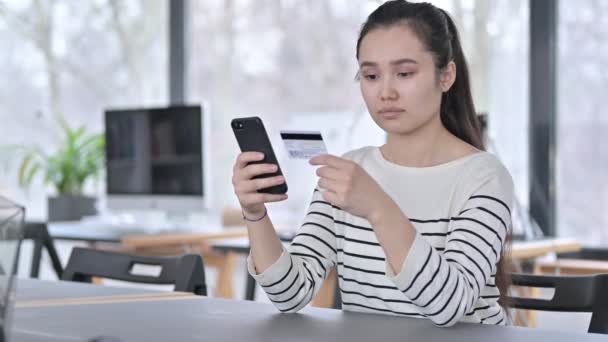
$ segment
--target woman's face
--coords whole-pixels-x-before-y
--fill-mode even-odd
[[[409,27],[405,24],[399,24],[384,28],[374,29],[367,33],[360,44],[359,55],[359,71],[361,91],[369,112],[376,123],[389,134],[410,135],[431,122],[440,125],[439,115],[442,93],[448,90],[454,81],[455,73],[455,65],[451,61],[438,78],[432,55]]]

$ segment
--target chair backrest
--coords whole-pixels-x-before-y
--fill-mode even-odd
[[[512,285],[542,288],[554,288],[555,292],[551,299],[526,298],[512,296],[508,298],[508,303],[512,308],[547,311],[580,312],[591,312],[592,316],[588,332],[597,333],[608,334],[608,274],[604,274],[584,276],[551,276],[524,274],[511,274]]]
[[[92,277],[99,277],[139,283],[173,285],[175,291],[193,292],[198,295],[207,295],[203,262],[200,255],[188,254],[181,256],[141,256],[76,247],[72,251],[67,265],[63,273],[62,279],[71,281],[90,282]],[[151,275],[134,274],[133,269],[135,265],[156,266],[162,268],[157,276]]]

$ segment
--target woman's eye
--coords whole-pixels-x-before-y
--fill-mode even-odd
[[[414,73],[412,72],[403,72],[396,74],[400,77],[409,77]]]
[[[371,74],[366,74],[368,75],[364,75],[364,78],[368,80],[375,80],[377,79],[377,75]]]

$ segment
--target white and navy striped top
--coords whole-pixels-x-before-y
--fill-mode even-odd
[[[506,324],[506,316],[498,302],[499,291],[495,283],[497,266],[508,230],[511,226],[510,206],[513,196],[513,184],[510,174],[495,156],[484,151],[440,165],[422,168],[405,167],[385,161],[378,147],[365,147],[348,153],[343,157],[355,162],[365,169],[400,207],[416,228],[417,234],[401,270],[396,276],[385,261],[385,255],[368,221],[352,215],[324,201],[320,192],[315,189],[305,220],[293,241],[277,261],[261,274],[257,274],[252,261],[248,257],[248,270],[265,291],[273,304],[282,312],[295,312],[309,303],[318,291],[332,267],[336,265],[344,310],[370,312],[428,318],[438,326],[449,326],[459,321],[489,324]]]

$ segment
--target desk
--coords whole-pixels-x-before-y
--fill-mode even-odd
[[[569,238],[548,238],[534,241],[512,241],[511,258],[518,259],[532,258],[542,256],[552,252],[556,253],[575,252],[581,250],[581,245],[578,240]],[[230,251],[243,254],[249,254],[249,242],[246,237],[241,239],[234,239],[216,240],[211,243],[215,250]],[[289,238],[280,238],[284,242],[289,242]]]
[[[31,271],[30,273],[31,277],[37,278],[39,271],[43,246],[46,247],[58,278],[61,278],[62,266],[52,240],[80,241],[94,247],[98,243],[110,243],[117,244],[121,242],[123,238],[132,235],[148,235],[166,233],[164,234],[180,232],[179,230],[157,229],[147,229],[143,227],[137,227],[133,226],[121,227],[114,225],[105,225],[102,223],[92,223],[73,221],[75,222],[56,222],[52,223],[40,222],[27,222],[25,226],[25,239],[34,240],[34,251],[32,257]],[[211,224],[205,232],[218,232],[222,229],[216,224]]]
[[[229,239],[215,240],[210,243],[213,249],[221,252],[226,254],[233,253],[248,255],[249,253],[250,247],[248,238],[242,238],[238,239]],[[250,276],[246,269],[246,277],[245,300],[255,300],[255,294],[256,282],[254,278]],[[281,239],[286,247],[287,246],[292,237],[281,237]]]
[[[96,296],[136,295],[151,293],[158,293],[158,291],[136,288],[102,286],[85,283],[61,281],[47,281],[28,278],[18,278],[16,282],[16,298],[18,302],[30,301],[47,300],[72,299]]]
[[[133,225],[122,227],[101,222],[76,222],[28,223],[30,227],[42,226],[47,229],[51,238],[56,240],[83,241],[94,247],[98,243],[109,243],[116,244],[119,251],[129,253],[166,255],[187,253],[197,253],[204,254],[209,251],[207,240],[216,239],[225,239],[233,237],[242,237],[247,235],[245,228],[224,229],[217,218],[210,217],[208,222],[203,220],[198,226],[175,226],[171,229],[162,229],[158,227],[137,227]],[[216,287],[219,296],[232,298],[232,273],[236,260],[234,255],[228,255],[220,257],[207,254],[205,258],[205,265],[220,269]],[[39,250],[38,253],[34,253],[32,260],[32,276],[37,276],[37,271],[40,266],[41,254]],[[122,242],[122,246],[117,245]]]
[[[223,231],[223,227],[218,222],[205,223],[201,223],[200,227],[189,227],[166,229],[131,226],[128,225],[124,227],[100,223],[89,223],[88,222],[55,222],[47,224],[48,230],[52,238],[57,240],[78,241],[82,241],[90,243],[106,242],[107,243],[120,243],[123,238],[134,235],[157,235],[183,233],[214,233]]]
[[[139,302],[107,303],[45,307],[16,308],[14,317],[13,342],[36,341],[84,341],[88,338],[101,335],[118,337],[123,341],[185,341],[245,341],[249,342],[262,341],[347,341],[351,342],[366,341],[426,341],[475,342],[548,341],[557,342],[574,341],[585,342],[606,341],[606,336],[594,334],[559,332],[517,327],[488,326],[461,323],[449,328],[437,328],[428,320],[381,315],[356,313],[327,309],[307,308],[296,314],[281,314],[270,304],[246,301],[233,301],[201,297],[176,300],[155,300]],[[46,286],[61,288],[65,283],[57,282]],[[34,285],[29,291],[36,290]]]
[[[581,249],[580,242],[574,239],[562,238],[549,238],[536,241],[512,241],[511,258],[515,260],[529,259],[545,255],[549,253],[554,253],[575,252]],[[247,238],[237,239],[215,240],[210,243],[214,249],[226,253],[231,252],[245,254],[249,254],[249,242]],[[247,273],[245,300],[255,300],[255,280]],[[329,298],[318,301],[322,306],[326,306],[333,302],[333,298]],[[281,239],[287,244],[288,239]],[[329,294],[334,291],[329,290]],[[325,304],[320,303],[325,301]]]
[[[247,238],[237,238],[241,236],[246,236],[246,231],[242,229],[234,229],[223,231],[218,226],[210,225],[205,233],[200,232],[176,234],[167,234],[153,235],[152,231],[144,235],[141,230],[126,229],[122,230],[115,228],[110,229],[77,223],[59,223],[49,225],[49,234],[56,239],[75,240],[91,242],[123,242],[124,245],[136,248],[136,253],[147,247],[158,249],[176,247],[178,252],[185,246],[199,245],[201,241],[207,241],[215,250],[225,254],[225,258],[215,261],[212,257],[208,258],[209,263],[213,264],[221,270],[216,287],[221,290],[220,296],[228,298],[234,297],[230,288],[235,260],[233,253],[244,254],[249,254],[249,242]],[[572,252],[580,250],[582,245],[574,239],[552,238],[535,241],[514,241],[512,246],[511,257],[516,260],[535,258],[549,253]],[[245,295],[245,299],[254,300],[256,283],[247,273]],[[325,299],[315,300],[322,306],[326,306],[333,302],[334,291],[326,289],[320,293],[329,293]],[[284,242],[288,242],[293,237],[286,235],[281,237]],[[225,234],[228,239],[220,238]],[[207,236],[207,232],[213,233]],[[140,235],[130,237],[128,235]]]
[[[108,303],[135,302],[158,300],[177,300],[186,298],[197,297],[194,294],[185,292],[147,290],[146,289],[102,286],[75,282],[57,282],[43,281],[28,279],[17,279],[17,300],[16,307],[21,308],[44,307],[78,305]]]
[[[569,238],[548,238],[535,241],[515,241],[512,243],[511,256],[512,259],[528,259],[543,256],[549,253],[557,253],[576,252],[581,250],[581,244],[578,240]]]

